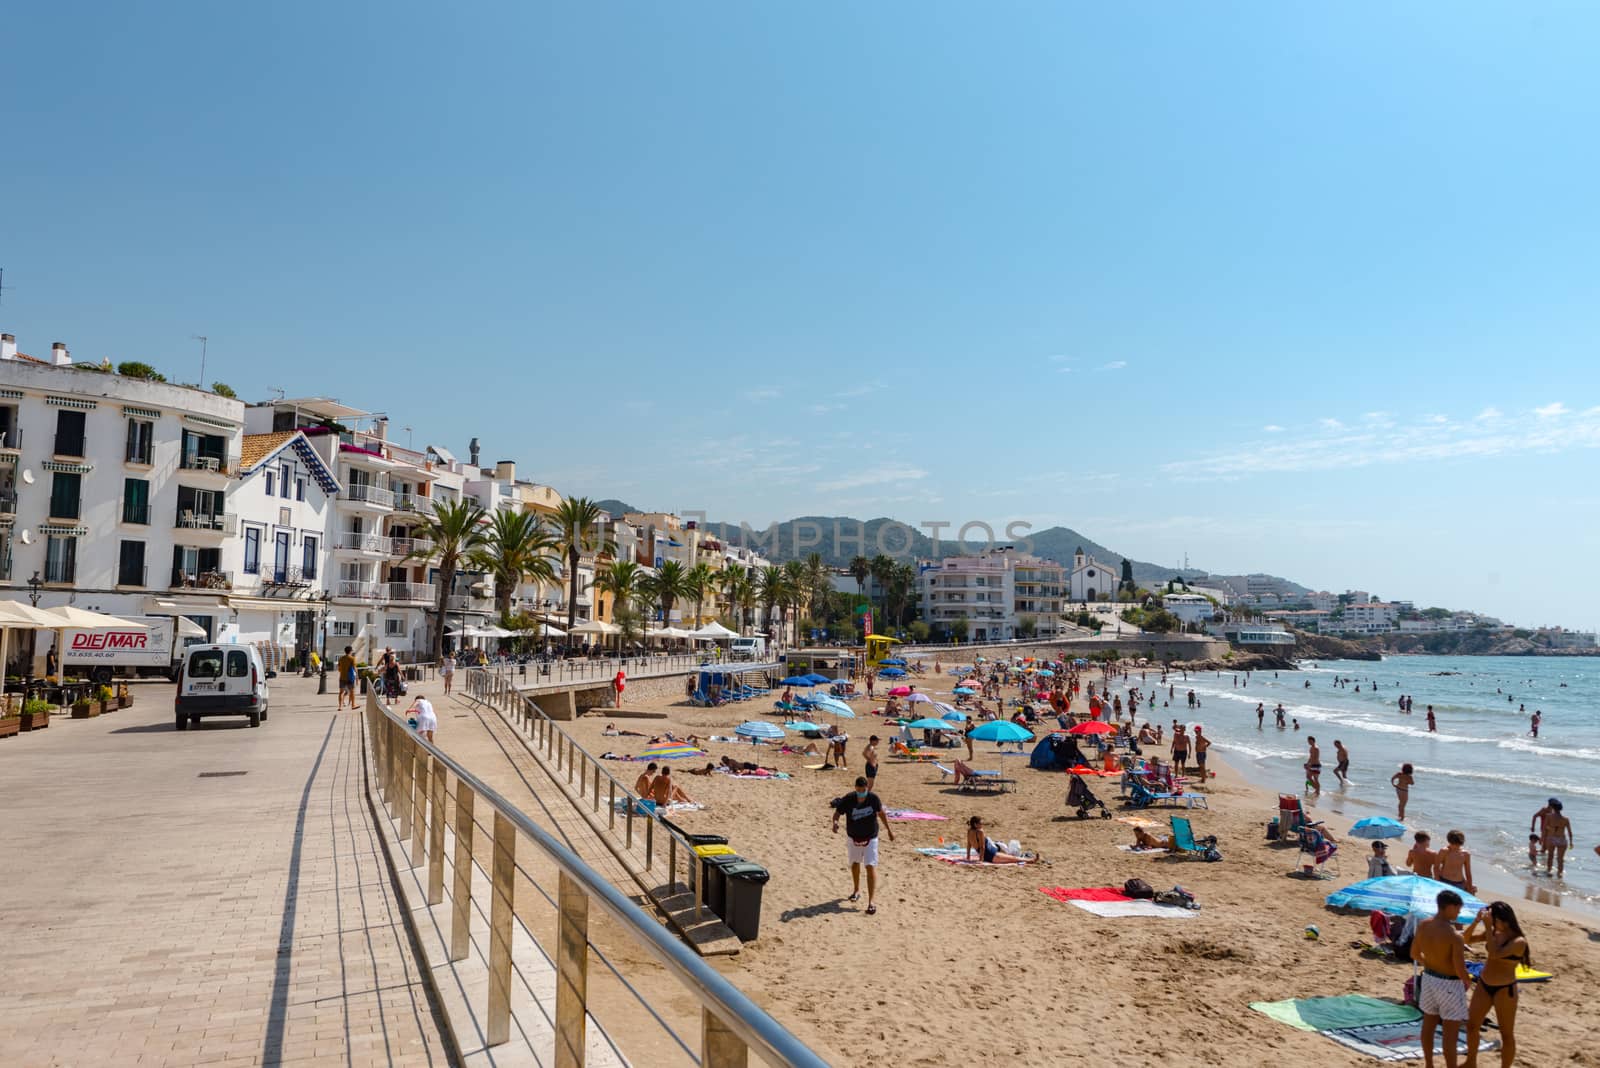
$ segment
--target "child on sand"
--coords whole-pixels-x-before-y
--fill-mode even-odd
[[[1406,864],[1413,874],[1433,879],[1436,865],[1436,855],[1431,849],[1431,838],[1427,832],[1419,831],[1414,834],[1414,844],[1406,857]]]
[[[1472,881],[1470,853],[1464,849],[1465,837],[1463,831],[1452,829],[1447,834],[1447,847],[1437,855],[1435,878],[1470,893],[1475,892],[1476,888]]]

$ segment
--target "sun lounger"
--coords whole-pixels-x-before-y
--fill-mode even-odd
[[[1161,803],[1180,804],[1189,808],[1197,807],[1208,808],[1208,803],[1203,795],[1187,794],[1155,793],[1137,779],[1130,783],[1131,794],[1129,801],[1134,807],[1142,808]]]

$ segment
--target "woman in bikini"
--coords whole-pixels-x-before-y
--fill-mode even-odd
[[[1468,1014],[1467,1065],[1476,1065],[1481,1032],[1490,1010],[1494,1011],[1501,1041],[1500,1062],[1503,1068],[1509,1068],[1514,1063],[1516,1048],[1514,1031],[1517,1003],[1517,968],[1521,965],[1532,967],[1529,946],[1512,907],[1504,901],[1495,901],[1475,918],[1463,935],[1465,943],[1483,942],[1487,956],[1483,968],[1473,985]]]
[[[1410,786],[1414,785],[1414,772],[1413,765],[1407,763],[1402,765],[1402,769],[1391,778],[1391,784],[1396,791],[1398,802],[1398,820],[1404,821]]]
[[[984,833],[981,817],[974,816],[969,819],[966,844],[966,859],[971,862],[975,851],[981,858],[982,862],[992,864],[1016,864],[1025,862],[1025,858],[1012,855],[1001,850],[997,844]]]

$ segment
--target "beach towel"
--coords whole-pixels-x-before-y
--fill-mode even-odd
[[[715,773],[745,780],[786,780],[790,778],[790,774],[786,772],[733,773],[725,767],[716,768]]]
[[[1134,900],[1115,887],[1074,888],[1056,887],[1039,887],[1040,892],[1061,902],[1078,901],[1096,901],[1109,902]]]
[[[1121,851],[1137,854],[1163,854],[1169,852],[1159,847],[1143,847],[1126,844],[1120,844],[1116,847]]]
[[[915,850],[920,854],[926,855],[947,863],[960,866],[980,866],[1002,868],[1022,868],[1027,866],[1029,862],[1025,861],[1021,863],[997,865],[974,859],[968,861],[966,848],[957,846],[938,846],[936,847],[920,847]]]
[[[1518,964],[1515,975],[1517,982],[1545,982],[1552,978],[1554,973],[1543,972],[1532,969],[1523,964]],[[1475,978],[1480,974],[1484,966],[1484,962],[1473,961],[1466,964],[1467,971]]]
[[[889,819],[900,821],[946,821],[947,817],[936,814],[906,809],[887,809],[886,813]]]
[[[1358,1027],[1324,1030],[1323,1035],[1355,1051],[1382,1061],[1420,1060],[1424,1056],[1421,1041],[1421,1017],[1414,1021],[1373,1024]],[[1500,1041],[1484,1035],[1480,1044],[1480,1051],[1499,1050]],[[1464,1058],[1467,1048],[1466,1028],[1461,1028],[1457,1040],[1457,1051]],[[1442,1031],[1436,1031],[1433,1039],[1435,1055],[1442,1055]]]
[[[1180,907],[1163,905],[1152,901],[1130,900],[1123,901],[1101,901],[1069,900],[1068,904],[1103,918],[1153,917],[1158,918],[1189,918],[1195,916],[1196,912]]]
[[[1351,995],[1284,1000],[1273,1002],[1252,1002],[1249,1007],[1277,1021],[1306,1032],[1412,1022],[1420,1019],[1420,1012],[1414,1007],[1396,1002],[1363,995]]]
[[[652,801],[640,800],[636,811],[642,815],[647,815],[653,812],[678,812],[703,810],[705,806],[701,803],[681,802],[674,802],[665,806],[659,805]],[[615,807],[618,812],[627,813],[629,802],[626,798],[618,798],[615,802]]]
[[[1152,828],[1157,827],[1166,828],[1168,825],[1163,821],[1159,821],[1137,816],[1118,816],[1116,819],[1129,825],[1144,828]]]

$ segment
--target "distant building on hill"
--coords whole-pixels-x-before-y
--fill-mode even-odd
[[[1035,634],[1047,636],[1059,633],[1066,591],[1065,570],[1061,565],[1008,547],[971,555],[950,556],[919,561],[919,616],[934,628],[945,628],[958,619],[966,620],[970,641],[1005,640],[1022,636],[1023,619],[1032,619]]]
[[[1120,580],[1120,572],[1116,566],[1103,563],[1087,555],[1080,545],[1074,552],[1073,563],[1068,579],[1069,599],[1077,603],[1099,600],[1115,600]]]

